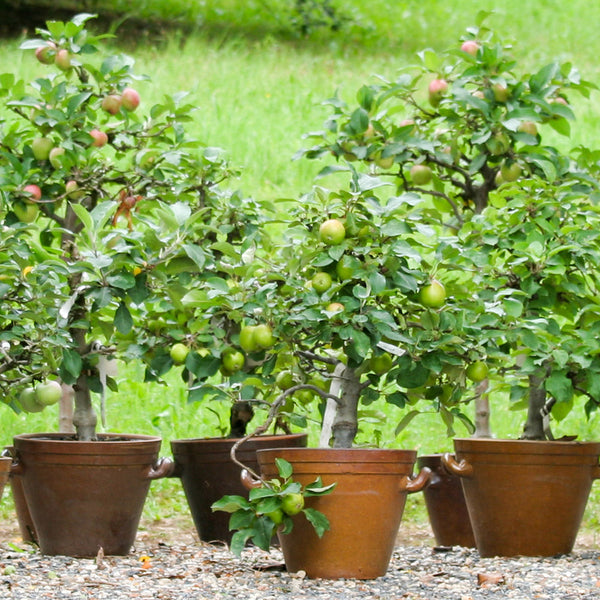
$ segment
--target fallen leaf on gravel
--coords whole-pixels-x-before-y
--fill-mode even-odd
[[[483,587],[494,585],[497,585],[505,583],[505,578],[503,574],[499,573],[479,573],[477,576],[478,586]]]

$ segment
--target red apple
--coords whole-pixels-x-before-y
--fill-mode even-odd
[[[42,192],[39,186],[35,184],[29,184],[23,187],[23,191],[27,193],[31,196],[31,199],[28,199],[28,202],[37,201],[41,200]]]
[[[448,84],[446,80],[442,79],[435,79],[430,82],[428,87],[429,101],[434,108],[438,106],[442,98],[448,90]]]
[[[479,48],[479,44],[476,41],[472,40],[466,40],[461,46],[461,50],[473,56],[477,54]]]
[[[97,129],[92,129],[89,133],[93,139],[92,146],[101,147],[105,145],[108,141],[108,137],[106,133]]]
[[[140,95],[135,89],[127,87],[123,91],[121,95],[121,104],[125,109],[129,111],[133,111],[139,106],[140,102]]]
[[[101,106],[102,106],[102,109],[112,115],[116,115],[119,111],[121,106],[121,96],[114,94],[109,94],[103,98]]]

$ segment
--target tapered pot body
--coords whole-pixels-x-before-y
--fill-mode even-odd
[[[167,475],[171,461],[157,462],[161,439],[153,436],[103,434],[98,441],[81,442],[63,434],[29,434],[14,436],[14,446],[16,463],[13,469],[21,480],[26,501],[42,554],[84,557],[96,556],[101,547],[104,555],[126,555],[132,547],[151,480]]]
[[[175,475],[180,477],[184,491],[196,529],[202,541],[209,542],[231,542],[232,533],[229,529],[229,514],[222,512],[212,512],[211,505],[225,495],[241,495],[247,497],[248,493],[240,481],[241,468],[231,460],[230,452],[232,447],[238,440],[234,438],[210,438],[208,439],[183,439],[170,441],[175,464]],[[240,445],[236,453],[237,458],[245,465],[256,471],[258,467],[256,452],[260,449],[290,447],[301,447],[306,445],[307,434],[268,435],[251,438]]]
[[[593,481],[600,476],[600,443],[588,443],[553,441],[456,439],[454,443],[456,460],[446,455],[443,463],[461,477],[478,551],[482,557],[523,555],[532,556],[553,556],[571,552],[577,535]]]
[[[461,478],[449,472],[442,466],[442,454],[434,454],[430,455],[422,455],[417,458],[417,468],[428,467],[431,472],[430,481],[423,491],[426,506],[430,523],[437,545],[442,546],[454,546],[475,547],[475,540],[462,487]]]
[[[9,479],[10,487],[12,494],[19,528],[23,541],[28,542],[37,543],[37,538],[27,504],[25,497],[21,478],[19,474],[15,472],[11,472]],[[14,447],[10,446],[4,448],[3,455],[11,457],[11,461],[15,454]]]
[[[311,483],[320,475],[325,485],[336,483],[334,490],[328,495],[306,498],[306,506],[321,511],[330,520],[330,528],[320,539],[302,513],[293,517],[294,525],[290,534],[278,534],[288,572],[305,571],[308,577],[333,579],[344,578],[373,579],[385,574],[389,565],[408,492],[420,490],[426,483],[428,472],[423,472],[415,479],[411,478],[417,453],[411,450],[377,449],[306,449],[266,450],[257,452],[262,476],[267,479],[278,476],[275,459],[281,457],[293,465],[293,479],[304,485]]]

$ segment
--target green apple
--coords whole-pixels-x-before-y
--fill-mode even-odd
[[[370,368],[375,374],[380,375],[387,373],[391,369],[393,362],[393,360],[390,354],[386,352],[381,353],[370,358],[369,364]]]
[[[62,165],[62,159],[65,153],[65,149],[60,147],[55,147],[50,151],[49,156],[49,160],[51,165],[56,169],[60,169]]]
[[[520,177],[521,173],[521,166],[517,162],[505,160],[502,164],[500,172],[502,177],[503,181],[507,182],[511,182],[515,181]]]
[[[273,511],[268,513],[265,513],[265,517],[266,516],[272,520],[275,525],[280,525],[282,522],[284,517],[284,513],[281,509],[277,509]]]
[[[292,516],[296,515],[301,512],[304,507],[304,498],[302,494],[298,493],[291,493],[283,496],[282,501],[281,508],[286,515]]]
[[[187,357],[189,353],[189,347],[183,343],[179,342],[173,345],[170,350],[170,356],[173,361],[174,365],[180,365],[184,364]]]
[[[283,370],[278,373],[276,377],[276,385],[280,390],[284,391],[294,386],[295,382],[293,373],[289,370]]]
[[[13,211],[19,220],[24,223],[32,223],[37,217],[39,213],[39,209],[35,204],[23,202],[16,202],[12,207]]]
[[[345,238],[345,234],[346,234],[344,225],[339,219],[328,219],[322,223],[319,230],[320,238],[326,245],[339,245]]]
[[[267,349],[273,346],[275,342],[273,335],[272,330],[270,326],[266,324],[260,324],[254,327],[253,338],[257,348],[260,349]]]
[[[509,92],[508,88],[504,85],[500,83],[495,83],[492,87],[493,94],[496,101],[500,103],[506,103],[509,97]]]
[[[420,301],[425,307],[432,308],[439,308],[444,305],[446,297],[446,292],[442,283],[437,280],[433,279],[430,283],[422,287],[419,294]]]
[[[538,136],[538,131],[536,123],[532,121],[523,121],[519,126],[518,131],[524,133],[534,136]]]
[[[495,156],[501,155],[507,152],[510,146],[510,142],[506,134],[502,132],[497,132],[485,143],[490,153]]]
[[[478,383],[482,381],[487,378],[489,370],[487,364],[483,361],[479,360],[469,364],[466,370],[466,376],[474,382]]]
[[[313,277],[311,281],[313,289],[318,293],[323,293],[327,291],[331,287],[332,283],[332,279],[330,275],[326,272],[321,271],[316,273]]]
[[[239,336],[239,345],[244,351],[249,353],[253,352],[257,350],[257,346],[256,342],[254,338],[254,332],[257,326],[247,325],[241,328]]]
[[[38,383],[35,388],[35,398],[38,403],[44,406],[55,404],[62,398],[62,388],[59,382],[54,380],[47,380],[44,382]]]
[[[394,164],[395,158],[393,155],[384,157],[380,151],[375,158],[375,164],[383,169],[390,169]]]
[[[38,137],[33,140],[31,145],[33,154],[36,160],[42,161],[43,160],[47,160],[54,145],[51,139],[46,137]]]
[[[40,412],[46,407],[37,401],[35,390],[33,387],[27,387],[20,393],[19,398],[19,402],[24,411],[30,413]]]
[[[84,191],[80,189],[78,183],[74,180],[68,180],[65,186],[65,189],[68,197],[74,200],[78,200],[82,199],[85,195]]]
[[[327,305],[326,310],[327,312],[334,313],[342,312],[345,308],[343,304],[338,302],[332,302]]]
[[[230,375],[239,371],[243,368],[245,362],[245,358],[243,353],[233,348],[228,348],[223,352],[222,357],[222,368],[225,375]]]
[[[358,259],[353,256],[344,254],[336,264],[336,273],[340,281],[344,281],[352,279],[355,277],[357,272],[361,267],[361,263]]]
[[[412,180],[415,185],[426,185],[431,182],[433,173],[430,167],[426,165],[420,164],[416,164],[412,166],[410,173]]]

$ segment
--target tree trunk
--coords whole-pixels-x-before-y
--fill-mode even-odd
[[[359,397],[361,392],[360,377],[352,368],[346,366],[341,374],[341,394],[332,428],[333,436],[333,448],[351,448],[358,431],[357,414]]]
[[[529,375],[529,401],[527,419],[521,439],[532,440],[542,440],[546,439],[544,431],[542,411],[546,402],[546,392],[544,387],[545,377],[545,372],[540,375]]]
[[[82,372],[74,386],[75,398],[75,407],[73,421],[76,431],[78,440],[83,441],[91,441],[96,439],[96,431],[97,417],[92,405],[91,396],[85,372]]]
[[[491,437],[490,422],[490,412],[489,395],[487,392],[489,380],[485,379],[476,387],[475,410],[475,431],[472,437],[479,438],[487,438]]]

